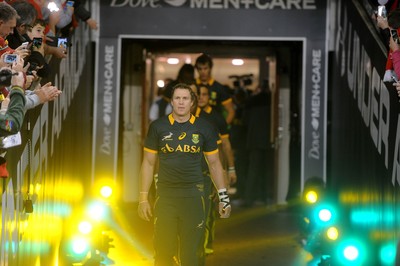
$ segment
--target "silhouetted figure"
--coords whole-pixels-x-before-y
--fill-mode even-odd
[[[249,160],[244,201],[245,206],[250,206],[256,201],[260,201],[264,203],[270,202],[274,197],[273,159],[273,151],[270,140],[270,132],[271,114],[270,110],[271,106],[271,98],[268,86],[263,86],[260,90],[260,92],[251,96],[248,101],[245,108],[245,121],[247,128],[247,147],[249,154]]]

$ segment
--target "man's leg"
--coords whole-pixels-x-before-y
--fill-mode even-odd
[[[206,219],[206,228],[207,234],[206,232],[205,250],[206,254],[212,254],[213,252],[213,244],[215,236],[215,222],[217,214],[216,207],[216,199],[217,195],[213,186],[212,191],[213,191],[210,196],[210,205]]]
[[[155,266],[170,266],[175,265],[173,258],[177,252],[178,232],[178,228],[177,203],[179,203],[179,199],[169,198],[164,198],[160,197],[156,201],[154,213],[154,238],[155,260]]]
[[[203,198],[199,196],[200,197],[181,198],[180,206],[180,225],[179,229],[180,241],[180,250],[181,266],[197,266],[204,250],[203,246],[204,242],[205,215],[204,212],[204,203]]]

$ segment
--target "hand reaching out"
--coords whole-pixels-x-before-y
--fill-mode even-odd
[[[51,82],[49,82],[39,88],[35,89],[34,92],[39,97],[40,101],[40,103],[44,103],[46,102],[55,100],[62,92],[56,87],[54,85],[53,87]]]

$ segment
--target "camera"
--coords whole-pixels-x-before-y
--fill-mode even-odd
[[[46,39],[46,44],[53,47],[60,47],[67,48],[71,46],[70,39],[67,37],[51,37],[51,40],[50,38]]]
[[[29,42],[23,42],[20,47],[24,49],[27,49],[29,44]]]
[[[396,29],[392,29],[390,30],[391,34],[391,35],[395,43],[399,44],[400,43],[398,33]]]
[[[379,7],[378,5],[378,9],[377,12],[378,16],[382,16],[380,17],[386,18],[387,16],[386,7],[384,5],[380,5]]]
[[[32,45],[32,47],[40,48],[42,44],[42,38],[33,38]]]
[[[30,65],[29,66],[26,72],[27,75],[33,75],[33,71],[37,71],[38,65],[38,63],[34,62],[29,62]]]
[[[11,84],[11,80],[13,75],[11,69],[4,69],[0,70],[0,86],[10,86]]]
[[[4,61],[5,63],[9,63],[11,64],[15,62],[17,60],[18,56],[17,54],[8,54],[4,56]]]
[[[57,45],[58,47],[67,48],[68,46],[68,38],[64,37],[66,38],[61,38],[60,36],[57,40]]]

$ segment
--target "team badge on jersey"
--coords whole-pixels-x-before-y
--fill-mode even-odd
[[[196,144],[200,143],[199,142],[199,134],[192,134],[192,142]]]
[[[162,141],[168,141],[172,140],[173,133],[171,132],[168,133],[170,134],[163,136]]]

